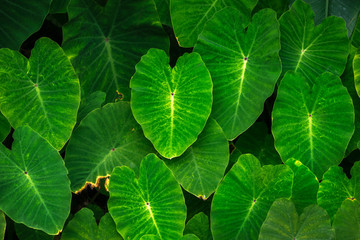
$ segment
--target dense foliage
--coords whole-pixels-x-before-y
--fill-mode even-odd
[[[0,222],[0,239],[122,240],[238,239],[263,240],[328,239],[349,240],[360,239],[360,27],[360,1],[352,0],[128,0],[0,0],[0,141]]]

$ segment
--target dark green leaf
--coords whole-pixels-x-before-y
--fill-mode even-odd
[[[54,238],[54,236],[49,235],[42,231],[26,227],[25,225],[15,223],[15,229],[17,237],[21,240],[53,240]]]
[[[8,121],[0,111],[0,142],[4,141],[4,140],[10,132],[11,128],[10,123]]]
[[[64,50],[70,59],[78,74],[84,93],[83,97],[87,98],[91,93],[99,90],[106,93],[106,102],[112,101],[118,96],[117,91],[123,95],[126,99],[130,99],[129,84],[130,77],[134,74],[134,66],[139,61],[141,56],[147,52],[149,48],[154,47],[161,48],[167,50],[169,46],[169,41],[162,27],[153,1],[145,0],[108,0],[105,7],[101,6],[94,0],[72,0],[69,6],[69,23],[63,27],[64,35],[64,41],[63,46]]]
[[[347,199],[343,201],[341,207],[337,211],[333,224],[333,228],[335,229],[336,239],[347,240],[351,240],[360,239],[360,202],[357,200],[353,200]]]
[[[63,229],[65,221],[69,214],[71,197],[70,182],[67,176],[67,171],[60,155],[48,142],[27,126],[17,128],[13,134],[14,140],[11,151],[4,146],[0,145],[0,182],[0,208],[12,219],[18,223],[23,223],[29,227],[41,230],[52,235],[56,234]]]
[[[71,187],[73,191],[81,191],[86,184],[98,185],[99,178],[109,176],[115,166],[126,165],[137,172],[141,161],[147,154],[154,151],[150,143],[143,135],[141,128],[134,119],[131,113],[129,102],[118,102],[116,103],[110,103],[99,109],[93,111],[85,117],[73,134],[67,147],[65,160],[66,166],[69,171],[69,177],[71,181]]]
[[[200,212],[193,217],[187,222],[185,227],[184,234],[193,234],[197,236],[200,240],[211,240],[212,238],[211,232],[210,230],[209,217],[202,212]]]

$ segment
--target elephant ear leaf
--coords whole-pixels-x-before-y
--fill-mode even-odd
[[[130,100],[129,81],[130,77],[134,74],[134,67],[141,57],[151,48],[157,48],[168,50],[169,46],[169,41],[165,33],[162,28],[156,9],[154,1],[144,0],[111,0],[105,1],[105,6],[100,5],[97,0],[71,0],[68,10],[69,21],[63,28],[64,36],[63,49],[70,59],[79,77],[83,92],[83,98],[87,98],[92,93],[98,91],[102,91],[106,93],[106,102],[113,102],[119,93],[126,100]]]
[[[1,0],[0,3],[1,7],[0,14],[0,37],[0,48],[9,48],[14,50],[18,50],[23,42],[32,34],[40,29],[49,11],[52,0],[23,1],[19,0]]]
[[[282,70],[284,75],[289,69],[303,74],[307,80],[312,81],[321,74],[326,71],[331,72],[340,77],[345,68],[349,51],[349,41],[347,35],[347,29],[344,19],[335,16],[331,16],[325,19],[317,26],[314,25],[314,13],[310,6],[302,0],[296,0],[289,11],[288,11],[279,18],[281,34],[281,49],[280,54],[282,61]]]
[[[266,165],[261,167],[259,160],[251,154],[243,154],[231,169],[220,184],[214,195],[210,213],[211,219],[211,229],[214,239],[257,239],[260,231],[260,227],[265,219],[272,203],[278,198],[289,198],[291,195],[291,190],[293,183],[293,172],[287,165]]]
[[[29,227],[41,230],[51,235],[58,234],[62,229],[70,211],[71,193],[70,186],[70,182],[67,176],[67,171],[62,158],[56,150],[42,137],[27,126],[23,126],[16,129],[13,135],[14,141],[11,151],[4,146],[0,145],[0,183],[0,208],[14,221],[18,223],[22,223]]]
[[[83,208],[78,212],[75,215],[70,221],[65,228],[61,236],[61,240],[104,240],[102,239],[111,240],[124,240],[121,236],[116,230],[116,226],[109,213],[107,213],[101,218],[98,227],[95,219],[93,211],[87,208]]]
[[[343,158],[345,151],[354,131],[354,124],[355,120],[354,107],[350,96],[347,90],[342,84],[340,78],[331,73],[327,72],[309,81],[305,79],[301,73],[287,72],[279,85],[277,97],[275,101],[272,114],[273,120],[272,131],[275,141],[275,146],[281,157],[284,162],[290,158],[294,158],[304,164],[316,175],[318,179],[322,179],[322,175],[332,166],[339,164]]]
[[[360,201],[353,199],[347,199],[343,201],[340,207],[336,212],[333,224],[333,228],[335,229],[336,239],[347,240],[359,239],[360,235]]]
[[[305,208],[302,214],[299,217],[294,204],[291,200],[283,199],[278,199],[273,203],[263,224],[260,231],[259,240],[281,240],[306,239],[329,240],[335,240],[335,235],[333,229],[331,228],[331,224],[329,216],[326,211],[317,205],[311,205]]]
[[[139,178],[136,178],[134,172],[126,166],[116,167],[111,175],[109,187],[110,197],[108,203],[108,208],[110,213],[116,224],[117,230],[125,239],[139,240],[143,236],[148,234],[157,236],[160,240],[173,239],[181,239],[185,227],[186,209],[183,193],[179,184],[178,184],[170,170],[166,167],[165,163],[154,154],[148,154],[141,163]]]
[[[264,103],[267,98],[273,93],[276,82],[281,72],[281,64],[279,55],[280,45],[280,36],[279,23],[277,19],[275,11],[268,9],[263,9],[254,15],[250,24],[243,24],[248,22],[244,16],[240,12],[233,8],[225,8],[214,15],[206,25],[195,46],[194,51],[200,53],[205,63],[211,74],[214,86],[213,94],[214,98],[212,115],[222,128],[228,140],[233,140],[252,125],[263,111]]]
[[[324,177],[320,185],[317,197],[318,204],[326,210],[329,214],[332,219],[333,219],[336,212],[339,207],[340,207],[344,200],[349,199],[351,200],[360,199],[360,162],[356,162],[351,170],[351,179],[348,179],[341,167],[335,166],[330,168],[324,175]]]
[[[198,53],[185,54],[178,59],[175,67],[171,68],[169,64],[169,58],[164,51],[157,49],[150,49],[147,54],[142,57],[140,62],[136,66],[136,72],[130,81],[131,93],[131,108],[135,118],[142,128],[146,137],[152,142],[156,150],[163,156],[167,158],[171,158],[179,156],[195,141],[203,129],[210,114],[212,105],[212,82],[210,74]]]
[[[9,49],[0,49],[0,77],[1,81],[0,90],[0,105],[1,111],[14,128],[24,125],[28,125],[48,141],[55,149],[59,150],[63,147],[70,137],[76,121],[77,113],[80,103],[80,88],[78,78],[68,58],[58,44],[47,38],[41,38],[36,42],[31,54],[30,59],[27,59],[17,51],[13,51]]]

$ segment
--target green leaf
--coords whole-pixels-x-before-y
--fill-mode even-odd
[[[357,200],[353,200],[347,199],[343,201],[341,207],[337,211],[333,224],[333,228],[335,229],[336,239],[343,240],[349,240],[360,239],[360,202]]]
[[[109,176],[113,170],[114,167],[118,166],[125,165],[137,172],[141,161],[147,154],[154,151],[151,145],[144,136],[141,129],[132,116],[129,102],[118,102],[116,103],[110,103],[99,109],[93,111],[85,117],[73,134],[66,151],[65,163],[68,170],[72,190],[76,192],[82,190],[87,184],[98,185],[99,178]]]
[[[354,47],[359,48],[360,48],[360,13],[357,18],[356,24],[351,37],[351,43]]]
[[[214,16],[214,14],[226,7],[229,6],[233,7],[240,11],[243,16],[247,19],[250,19],[250,15],[252,10],[255,6],[258,0],[241,0],[243,1],[232,0],[171,0],[170,5],[170,13],[175,35],[177,38],[178,42],[181,47],[192,47],[194,46],[199,35],[202,31],[206,22]]]
[[[281,72],[281,65],[279,55],[280,45],[279,24],[276,18],[276,13],[270,9],[264,9],[254,15],[251,24],[247,27],[248,20],[239,12],[232,8],[227,8],[217,13],[206,25],[198,40],[194,50],[200,53],[211,74],[214,86],[214,99],[212,115],[223,129],[228,140],[234,139],[252,125],[262,112],[265,100],[272,94],[276,82]]]
[[[207,215],[206,215],[202,212],[200,212],[193,217],[187,222],[185,226],[184,235],[187,234],[193,234],[197,236],[199,240],[211,240],[212,238],[211,232],[210,229],[209,219]]]
[[[142,240],[161,240],[160,237],[159,237],[156,235],[150,234],[146,234],[148,235],[144,235],[139,239]]]
[[[183,240],[199,240],[199,239],[196,235],[192,234],[187,234],[183,236],[182,239]]]
[[[283,14],[279,20],[281,33],[281,49],[280,54],[282,62],[283,75],[289,70],[302,73],[308,81],[312,81],[324,72],[328,71],[340,76],[344,70],[346,64],[349,48],[349,41],[347,35],[347,31],[344,19],[334,16],[326,18],[320,25],[314,26],[314,14],[311,6],[305,3],[301,0],[297,0],[292,6],[290,10]]]
[[[157,11],[158,13],[162,24],[166,25],[171,27],[172,25],[170,15],[170,0],[154,0],[156,5]]]
[[[52,0],[50,8],[50,14],[59,13],[66,13],[68,10],[68,6],[70,2],[70,0]]]
[[[22,1],[24,0],[0,0],[0,7],[1,5],[0,14],[0,37],[0,48],[10,48],[16,50],[18,50],[23,42],[33,33],[40,29],[50,8],[50,4],[52,0]],[[1,62],[0,66],[3,64]]]
[[[46,234],[45,232],[38,230],[26,227],[24,224],[18,224],[16,223],[14,224],[17,237],[22,240],[53,240],[54,238],[54,236]]]
[[[223,177],[229,161],[229,147],[228,142],[221,128],[213,118],[208,120],[207,124],[195,143],[187,149],[184,154],[177,158],[169,160],[165,160],[165,162],[168,167],[173,173],[178,182],[181,184],[184,189],[198,197],[205,199],[209,197],[215,190]]]
[[[67,176],[67,172],[62,159],[58,152],[44,139],[29,127],[25,126],[16,129],[13,135],[14,141],[11,151],[4,146],[0,145],[0,182],[0,209],[13,220],[18,223],[23,223],[29,227],[41,230],[47,233],[53,235],[61,231],[70,211],[71,193],[69,180]]]
[[[220,239],[257,239],[262,224],[272,203],[278,198],[290,198],[293,178],[293,172],[287,165],[266,165],[261,167],[259,160],[251,154],[240,155],[239,161],[237,161],[219,186],[214,195],[211,211],[211,229],[215,240]]]
[[[101,6],[94,0],[72,0],[69,6],[69,22],[63,27],[64,37],[63,48],[70,59],[78,75],[86,98],[93,92],[101,90],[106,93],[106,102],[112,102],[117,96],[117,91],[121,93],[126,99],[130,98],[129,82],[130,78],[134,73],[134,66],[139,61],[141,56],[147,52],[149,48],[153,47],[167,50],[169,47],[169,42],[168,38],[163,30],[153,1],[143,0],[108,0],[105,7]]]
[[[287,159],[286,163],[292,170],[294,173],[293,185],[292,190],[292,195],[291,199],[292,199],[298,212],[302,212],[304,208],[312,204],[317,204],[317,194],[319,187],[319,183],[317,177],[313,174],[309,168],[304,165],[299,161],[292,158],[288,160]]]
[[[86,208],[82,208],[79,212],[77,212],[72,220],[68,223],[63,232],[61,236],[61,240],[104,240],[102,239],[111,240],[121,240],[123,239],[120,235],[116,230],[115,224],[109,213],[106,213],[101,219],[98,227],[94,217],[94,213],[90,209]]]
[[[355,87],[358,95],[360,98],[360,51],[358,51],[355,55],[353,61],[354,80]]]
[[[235,148],[244,154],[246,153],[250,153],[257,157],[261,163],[261,165],[266,165],[270,164],[274,165],[282,163],[281,159],[274,147],[274,141],[273,137],[269,132],[267,125],[263,122],[255,122],[251,127],[238,137],[235,143]]]
[[[99,91],[91,93],[88,98],[84,99],[81,101],[77,117],[77,121],[78,123],[86,116],[92,111],[95,109],[100,108],[103,103],[104,103],[106,98],[106,94],[103,92]]]
[[[153,234],[158,236],[161,240],[170,239],[177,239],[181,237],[185,226],[186,208],[184,198],[180,187],[171,172],[162,161],[153,154],[149,154],[143,160],[140,167],[140,176],[138,180],[133,171],[125,166],[115,168],[110,179],[110,183],[109,187],[110,197],[108,203],[108,209],[116,224],[118,232],[126,239],[136,240],[147,234]]]
[[[312,205],[305,208],[303,213],[299,217],[294,204],[291,200],[283,199],[279,199],[273,203],[261,228],[259,240],[300,240],[305,239],[328,240],[335,239],[335,235],[333,230],[331,227],[330,219],[326,211],[317,205]]]
[[[28,125],[46,139],[55,149],[60,150],[68,140],[75,124],[80,101],[80,94],[79,81],[71,64],[61,48],[54,42],[47,38],[41,38],[36,43],[29,60],[18,52],[8,49],[0,49],[0,78],[2,82],[0,86],[0,105],[1,111],[14,128],[24,125]]]
[[[6,221],[4,213],[1,210],[0,212],[0,239],[3,240],[5,236],[6,225]]]
[[[0,111],[0,142],[4,141],[4,140],[8,135],[10,133],[11,127],[9,122],[8,121]]]
[[[274,105],[272,115],[273,121],[272,130],[275,141],[275,146],[281,157],[284,162],[290,158],[294,158],[300,161],[309,168],[320,180],[325,171],[331,166],[339,164],[343,158],[347,146],[354,131],[354,107],[350,96],[346,89],[342,84],[340,78],[328,72],[324,73],[318,77],[308,81],[299,73],[295,73],[291,71],[285,74],[278,89],[278,93]]]
[[[354,83],[354,79],[353,60],[357,49],[352,46],[351,47],[350,53],[349,55],[347,64],[344,72],[342,76],[341,77],[343,85],[346,87],[352,99],[354,107],[355,117],[355,130],[353,135],[347,147],[345,154],[345,156],[348,156],[353,150],[357,149],[357,146],[360,141],[360,108],[359,108],[355,106],[360,106],[360,99],[358,95],[357,94]]]
[[[345,199],[360,199],[360,162],[356,162],[351,170],[351,174],[352,178],[349,180],[343,171],[341,167],[335,166],[330,168],[324,175],[324,177],[320,185],[317,197],[318,204],[326,210],[329,214],[332,220],[337,210]]]
[[[145,135],[153,144],[156,150],[164,157],[169,158],[180,156],[191,144],[195,142],[198,136],[203,129],[210,114],[212,103],[212,84],[211,77],[199,54],[197,53],[186,54],[179,58],[175,67],[171,68],[169,65],[169,58],[164,51],[157,49],[150,49],[147,54],[142,57],[140,61],[136,66],[136,72],[130,81],[131,93],[131,105],[132,111],[137,122],[141,125]]]
[[[344,19],[350,36],[355,26],[358,15],[360,11],[360,2],[352,0],[328,0],[324,1],[320,0],[304,0],[309,4],[310,4],[315,14],[315,19],[314,17],[315,24],[320,24],[326,17],[331,16],[336,16],[340,17]]]

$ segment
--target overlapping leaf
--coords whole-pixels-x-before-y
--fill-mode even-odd
[[[157,158],[153,153],[144,158],[141,164],[140,169],[139,179],[135,178],[135,174],[132,170],[125,166],[115,168],[110,179],[110,183],[109,187],[110,197],[108,204],[109,211],[115,222],[118,232],[126,239],[139,240],[143,235],[150,234],[156,235],[160,240],[175,239],[180,239],[182,235],[185,226],[186,208],[181,189],[171,172],[161,160]]]
[[[58,152],[44,139],[29,127],[25,126],[16,129],[13,135],[14,141],[11,151],[4,146],[0,144],[0,207],[10,218],[19,223],[23,223],[29,227],[42,230],[48,234],[56,234],[61,230],[70,211],[71,193],[69,180],[67,176],[67,172],[62,159]]]
[[[23,1],[21,0],[0,0],[0,7],[1,5],[0,14],[0,37],[0,48],[8,48],[18,50],[23,42],[33,33],[40,29],[45,18],[49,11],[52,0]]]
[[[129,102],[118,102],[116,103],[110,103],[99,109],[93,111],[85,117],[73,134],[66,151],[65,164],[69,171],[69,177],[71,181],[71,187],[73,191],[80,191],[87,184],[98,184],[99,177],[104,177],[110,175],[115,166],[126,165],[137,172],[141,161],[146,154],[152,152],[153,148],[143,135],[141,128],[134,119],[131,113]]]
[[[358,51],[355,55],[353,61],[354,80],[356,90],[359,97],[360,97],[360,51]]]
[[[272,130],[275,141],[275,146],[281,157],[284,162],[290,158],[294,158],[300,161],[310,169],[320,180],[325,171],[331,166],[339,164],[343,158],[347,146],[354,131],[354,107],[350,96],[346,89],[342,84],[340,78],[330,73],[324,73],[308,82],[300,73],[288,72],[281,81],[272,114],[273,120]]]
[[[180,156],[191,144],[195,142],[198,136],[203,129],[210,114],[212,103],[212,84],[211,77],[199,54],[197,53],[186,54],[179,58],[176,65],[173,69],[169,66],[169,59],[164,51],[157,49],[150,49],[147,54],[142,57],[140,62],[136,66],[136,72],[130,81],[131,93],[131,108],[135,118],[142,128],[146,137],[152,142],[156,150],[164,157],[169,158]]]
[[[8,121],[0,111],[0,142],[2,142],[10,132],[11,128],[11,127]]]
[[[306,239],[327,240],[331,240],[335,239],[335,235],[331,225],[329,216],[326,211],[317,205],[313,205],[306,207],[301,215],[299,216],[292,201],[285,199],[279,199],[273,203],[261,228],[259,240],[301,240]]]
[[[333,228],[335,229],[336,239],[347,240],[360,239],[360,202],[357,200],[345,199],[341,206],[337,211],[333,224]]]
[[[0,107],[1,111],[14,128],[27,124],[53,145],[59,151],[68,140],[76,121],[76,117],[80,102],[80,94],[79,81],[71,64],[61,48],[54,42],[47,38],[41,38],[36,43],[29,60],[18,52],[7,49],[0,49],[0,77],[1,81],[0,90]]]
[[[270,9],[265,9],[260,11],[253,16],[252,23],[248,26],[248,19],[238,11],[232,8],[227,8],[216,13],[212,19],[207,23],[196,44],[194,51],[199,52],[211,74],[214,86],[214,99],[212,115],[223,129],[227,138],[231,141],[252,125],[262,112],[265,100],[272,94],[276,82],[281,72],[281,65],[279,55],[280,45],[279,24],[276,17],[276,13]]]
[[[326,210],[329,214],[332,220],[337,210],[341,205],[345,199],[360,199],[360,162],[356,162],[351,170],[351,179],[349,180],[343,171],[341,167],[335,166],[329,169],[324,175],[324,177],[320,185],[317,197],[318,204]]]
[[[6,221],[4,213],[0,211],[0,239],[3,240],[5,235],[6,225]]]
[[[45,232],[27,227],[23,224],[19,224],[15,223],[14,225],[16,234],[18,238],[18,239],[25,240],[53,240],[54,238],[54,236],[46,234]]]
[[[109,213],[106,213],[101,219],[98,226],[94,217],[94,213],[88,208],[84,208],[75,214],[74,218],[68,223],[61,236],[61,240],[105,240],[121,240],[123,239],[120,234],[116,231],[116,227],[114,222]]]
[[[240,156],[239,160],[234,165],[215,192],[211,209],[211,229],[215,240],[220,239],[257,239],[259,234],[260,228],[272,203],[278,198],[289,198],[291,195],[293,176],[292,170],[286,165],[266,165],[261,167],[260,162],[252,155],[246,154]]]
[[[129,81],[134,72],[134,66],[139,61],[141,56],[146,53],[149,48],[155,47],[167,50],[169,46],[169,42],[161,26],[154,2],[146,0],[111,0],[107,1],[105,7],[101,6],[94,0],[72,0],[69,6],[69,22],[63,27],[64,35],[64,41],[63,46],[64,50],[69,57],[79,77],[84,93],[83,97],[86,97],[93,92],[101,90],[106,93],[107,102],[112,101],[117,95],[117,91],[121,93],[127,100],[130,96],[129,87]]]
[[[347,31],[344,19],[334,16],[326,18],[320,25],[314,26],[314,14],[311,6],[305,3],[301,0],[296,0],[289,11],[283,14],[279,20],[280,24],[281,38],[281,49],[280,54],[282,62],[282,69],[284,74],[289,70],[302,73],[308,81],[312,81],[321,74],[326,71],[332,72],[336,75],[340,76],[344,70],[346,64],[349,48],[349,41],[347,35]]]
[[[184,189],[198,197],[205,199],[209,197],[214,192],[222,178],[229,161],[229,149],[228,142],[220,126],[213,119],[209,119],[207,124],[195,143],[188,148],[184,154],[177,158],[165,161],[166,165],[170,168],[178,182],[182,185]]]
[[[177,39],[180,46],[185,47],[192,47],[194,46],[199,35],[203,29],[207,21],[212,18],[215,13],[219,11],[228,6],[236,8],[247,20],[250,19],[251,11],[255,6],[258,0],[244,0],[240,1],[236,0],[170,0],[170,11],[175,35]]]
[[[315,175],[311,172],[309,168],[304,165],[299,161],[292,158],[288,160],[287,159],[286,163],[292,170],[294,173],[293,185],[292,190],[292,194],[291,198],[298,212],[302,212],[304,208],[310,205],[317,203],[317,193],[319,188],[319,184],[318,180]]]
[[[210,240],[212,239],[212,235],[210,230],[209,217],[202,212],[200,212],[193,217],[187,222],[185,227],[184,234],[193,234],[197,236],[200,240]]]

